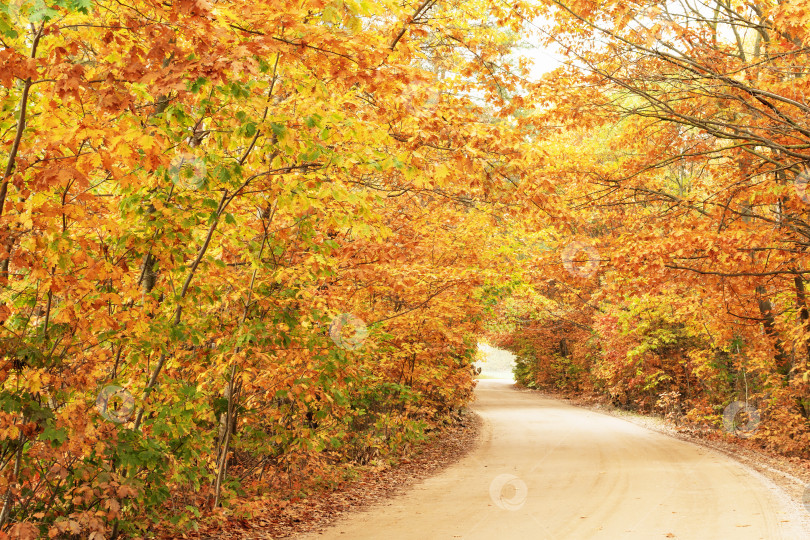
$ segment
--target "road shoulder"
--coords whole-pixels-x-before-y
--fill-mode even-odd
[[[281,508],[269,508],[264,516],[251,519],[229,520],[227,526],[219,530],[188,536],[199,540],[228,539],[251,539],[274,540],[298,537],[305,534],[324,530],[347,514],[356,513],[407,491],[422,480],[438,474],[463,458],[479,445],[483,422],[480,416],[468,409],[462,413],[456,423],[443,429],[434,439],[418,448],[414,454],[400,460],[396,465],[368,472],[360,479],[343,484],[337,490],[315,494],[306,498],[288,502]]]

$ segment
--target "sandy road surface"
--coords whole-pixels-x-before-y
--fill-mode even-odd
[[[305,539],[377,540],[382,539],[604,539],[609,540],[662,538],[736,540],[749,539],[810,539],[809,531],[803,530],[801,509],[791,506],[780,490],[735,461],[710,450],[673,439],[628,422],[513,389],[511,382],[494,380],[480,380],[474,407],[484,419],[481,447],[445,471],[421,483],[407,493],[363,512],[350,514],[324,532],[307,535]]]

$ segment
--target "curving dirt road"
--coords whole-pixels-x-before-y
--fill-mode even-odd
[[[349,515],[328,530],[302,537],[309,540],[454,539],[512,540],[517,539],[651,539],[664,538],[728,540],[759,539],[808,540],[810,531],[803,530],[803,511],[792,505],[779,489],[740,464],[720,454],[645,429],[624,420],[578,408],[528,392],[515,391],[508,380],[480,380],[474,409],[485,419],[480,447],[450,468],[414,487],[410,492],[363,512]]]

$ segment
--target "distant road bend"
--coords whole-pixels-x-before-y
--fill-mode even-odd
[[[481,380],[474,408],[484,419],[482,441],[476,450],[443,472],[413,487],[409,492],[362,512],[349,514],[328,530],[302,537],[308,540],[323,539],[363,540],[403,539],[424,540],[462,539],[503,540],[528,539],[621,539],[791,540],[810,539],[808,531],[802,529],[800,512],[791,506],[780,490],[742,465],[718,453],[646,429],[629,422],[514,389],[508,380]]]

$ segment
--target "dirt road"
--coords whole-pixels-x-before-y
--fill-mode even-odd
[[[511,381],[480,380],[474,407],[485,421],[480,447],[446,471],[419,484],[404,495],[360,513],[351,514],[325,532],[302,537],[308,540],[467,539],[509,540],[518,539],[654,539],[661,538],[735,540],[752,539],[810,539],[802,524],[804,510],[794,505],[775,486],[733,460],[705,448],[679,441],[623,420],[512,389]]]

